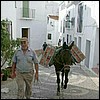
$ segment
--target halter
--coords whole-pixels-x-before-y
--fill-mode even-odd
[[[55,61],[59,64],[63,66],[64,66],[61,70],[64,68],[66,69],[70,69],[70,66],[72,65],[64,64],[63,64],[56,59],[58,58],[54,58]],[[72,56],[72,54],[69,60],[70,61]]]

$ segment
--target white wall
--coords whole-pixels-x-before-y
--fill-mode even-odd
[[[42,44],[43,44],[45,40],[46,42],[47,27],[47,25],[46,20],[48,12],[50,14],[57,14],[58,12],[57,8],[59,4],[54,2],[52,2],[48,4],[47,1],[29,1],[29,7],[30,9],[34,9],[36,10],[35,13],[35,18],[31,20],[27,20],[23,19],[20,17],[21,15],[20,11],[21,12],[20,8],[22,8],[22,1],[16,1],[16,9],[15,6],[15,1],[2,1],[1,4],[1,18],[3,18],[3,19],[7,17],[8,19],[12,20],[13,26],[13,37],[16,38],[21,38],[22,36],[22,30],[20,29],[25,28],[29,28],[29,34],[30,38],[29,40],[31,48],[35,49],[39,49],[42,48]]]
[[[99,64],[98,60],[94,60],[94,56],[97,55],[98,55],[99,52],[98,51],[99,48],[98,48],[95,43],[99,44],[98,43],[97,38],[98,40],[98,38],[96,34],[97,34],[97,31],[96,31],[99,24],[98,25],[99,19],[98,18],[99,14],[98,11],[99,13],[98,4],[98,3],[94,1],[95,2],[90,1],[86,2],[88,1],[84,2],[84,5],[86,5],[86,9],[85,11],[84,9],[83,15],[84,13],[83,20],[84,18],[83,25],[83,31],[84,37],[83,41],[84,45],[83,43],[84,47],[81,49],[85,52],[84,46],[86,49],[86,39],[91,41],[90,50],[90,55],[89,68],[93,68],[91,67],[95,66],[94,63],[96,64],[98,62]],[[97,49],[98,50],[95,49],[95,45]],[[95,51],[96,52],[98,53],[96,55]],[[85,6],[84,8],[85,9]],[[98,59],[98,56],[97,57]]]
[[[66,37],[66,34],[64,34],[62,33],[63,29],[63,20],[65,19],[66,13],[67,12],[66,8],[62,10],[61,11],[61,6],[63,6],[64,2],[62,2],[59,7],[59,20],[58,31],[60,35],[59,38],[61,38],[62,42],[61,40],[61,46],[63,42],[63,37],[67,38]],[[62,30],[61,28],[62,25]],[[65,40],[66,40],[66,39],[65,38]]]
[[[12,21],[12,33],[14,40],[16,37],[16,14],[15,1],[1,1],[1,20],[4,19],[6,19],[7,17],[7,19]]]
[[[58,31],[58,23],[59,25],[58,20],[55,20],[55,30],[54,37],[55,37],[54,41],[54,45],[58,45],[59,37],[60,35]]]
[[[49,44],[53,45],[57,45],[58,39],[57,39],[59,35],[58,30],[58,20],[51,19],[49,16],[49,23],[47,25],[47,29],[46,42]],[[59,4],[55,2],[51,1],[47,4],[46,5],[46,12],[47,16],[50,15],[52,15],[57,16],[59,13],[58,14],[59,10]],[[48,38],[48,33],[52,34],[52,36],[51,34],[52,38],[50,41]],[[53,22],[53,26],[54,24],[53,28],[50,24],[50,21]]]
[[[26,20],[20,19],[20,15],[19,10],[20,12],[19,8],[22,8],[22,3],[23,2],[19,1],[17,3],[17,28],[16,26],[17,30],[17,37],[22,37],[21,34],[22,36],[21,28],[28,28],[30,29],[29,33],[30,35],[29,39],[30,37],[29,41],[30,39],[29,43],[30,41],[30,47],[33,49],[41,49],[42,47],[42,45],[46,39],[46,33],[47,29],[46,25],[46,21],[45,6],[45,0],[44,2],[42,1],[29,1],[29,8],[31,9],[35,9],[35,18],[31,20]]]
[[[65,9],[61,11],[60,9],[59,16],[59,32],[60,30],[61,23],[60,23],[66,13],[66,12],[71,11],[70,16],[70,17],[75,16],[75,34],[72,35],[77,38],[77,42],[76,40],[77,44],[79,41],[78,37],[79,38],[80,36],[82,40],[81,43],[81,50],[85,55],[86,51],[86,40],[89,40],[91,42],[90,49],[90,55],[89,68],[91,68],[99,63],[98,61],[99,57],[98,54],[99,56],[99,51],[98,53],[99,48],[98,46],[99,44],[98,39],[99,41],[98,34],[99,36],[97,29],[97,27],[99,31],[99,1],[82,1],[83,3],[83,28],[82,33],[78,33],[77,30],[77,21],[78,9],[78,5],[75,6],[75,7],[72,5],[66,9]],[[63,34],[63,38],[64,36],[66,40],[66,34],[70,34],[71,32],[68,33],[68,32],[65,34]],[[85,60],[84,59],[81,63],[81,64],[85,64]],[[59,9],[61,7],[60,5]],[[76,45],[78,46],[78,44]]]
[[[96,40],[95,42],[95,46],[94,49],[95,47],[94,52],[93,65],[94,67],[98,65],[99,63],[99,28],[97,28],[96,33],[95,41]]]
[[[45,7],[46,9],[46,14],[48,15],[49,14],[58,15],[59,13],[59,3],[51,1],[47,3]]]

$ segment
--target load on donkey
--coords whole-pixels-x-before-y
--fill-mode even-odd
[[[61,88],[67,89],[65,88],[67,88],[68,78],[68,74],[70,70],[70,66],[74,64],[78,63],[84,59],[86,57],[81,53],[83,57],[82,59],[79,59],[78,55],[75,59],[75,53],[73,49],[72,50],[73,46],[75,50],[76,48],[76,47],[74,43],[74,41],[72,41],[68,46],[65,41],[63,44],[64,45],[60,47],[56,47],[50,46],[52,47],[47,47],[45,51],[41,60],[40,59],[40,64],[44,65],[48,65],[50,66],[54,65],[55,66],[55,70],[57,77],[57,95],[61,94],[60,93],[60,72],[62,73]],[[62,79],[64,79],[64,74],[65,76],[65,80]],[[63,80],[64,81],[64,85],[63,82]]]

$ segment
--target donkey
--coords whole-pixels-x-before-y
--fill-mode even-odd
[[[72,56],[71,51],[73,44],[74,46],[74,41],[73,41],[70,46],[66,45],[65,41],[61,49],[59,49],[59,51],[52,57],[53,65],[55,66],[55,70],[57,77],[57,95],[61,94],[60,93],[60,71],[62,74],[61,73],[62,77],[61,88],[67,89],[65,88],[67,88],[68,78],[68,74],[70,70],[70,65],[77,64],[74,62],[76,62],[75,58]],[[63,80],[65,74],[65,80],[63,85]],[[49,62],[49,66],[52,66],[50,64]]]

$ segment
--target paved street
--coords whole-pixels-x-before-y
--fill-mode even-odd
[[[53,99],[98,99],[99,97],[99,85],[98,85],[99,83],[98,78],[92,73],[88,71],[86,72],[85,68],[84,70],[78,66],[74,66],[72,67],[70,72],[69,75],[69,79],[68,88],[64,90],[62,90],[60,96],[56,96],[56,87],[57,89],[56,81],[56,77],[54,69],[54,66],[50,67],[52,68],[48,68],[40,67],[40,82],[34,86],[33,87],[33,97],[36,98]],[[96,82],[94,84],[94,80],[93,80],[94,78]]]
[[[56,83],[56,77],[55,73],[54,66],[52,66],[48,68],[47,68],[43,66],[39,65],[39,79],[38,83],[33,81],[33,84],[32,89],[33,93],[31,99],[99,99],[99,77],[97,76],[93,73],[85,68],[86,67],[81,66],[81,69],[79,65],[75,66],[73,66],[72,65],[71,70],[69,74],[69,79],[68,88],[63,90],[61,90],[61,92],[60,96],[57,96],[56,93],[57,84]],[[15,80],[14,78],[14,80],[8,79],[8,81],[2,82],[1,80],[1,88],[9,88],[9,92],[7,93],[1,93],[1,99],[14,99],[16,98],[17,90],[17,86]]]
[[[69,74],[69,81],[67,89],[65,89],[61,90],[61,92],[60,96],[57,96],[56,94],[57,90],[56,77],[54,66],[48,67],[46,67],[39,65],[39,80],[38,82],[34,81],[33,82],[32,91],[32,95],[31,99],[99,99],[99,76],[94,73],[84,66],[79,67],[81,66],[78,65],[72,66],[71,67]],[[1,81],[1,89],[8,88],[9,90],[10,91],[6,93],[2,92],[1,93],[1,99],[16,99],[17,97],[17,85],[14,78],[13,80],[9,78],[8,79],[7,81]],[[39,56],[38,59],[40,61],[41,56]]]

